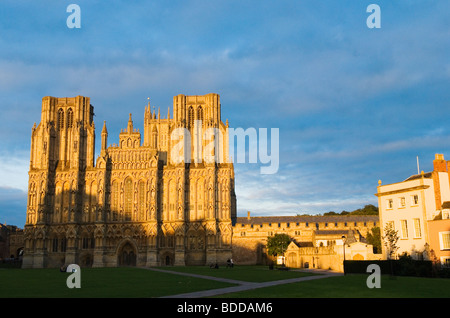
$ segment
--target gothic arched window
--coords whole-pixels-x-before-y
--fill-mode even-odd
[[[202,121],[202,125],[203,127],[203,111],[201,106],[199,106],[197,110],[197,120],[198,120]]]
[[[125,220],[127,221],[131,221],[131,216],[133,204],[133,183],[130,177],[125,180],[125,191],[124,204]]]
[[[188,120],[189,128],[195,127],[194,126],[194,110],[192,106],[190,108],[189,106],[188,116]]]
[[[112,184],[111,191],[111,196],[110,201],[111,199],[111,205],[112,219],[113,221],[117,221],[117,217],[119,208],[119,183],[116,181],[115,180]]]
[[[67,112],[67,126],[68,128],[72,128],[73,124],[73,111],[70,107]]]
[[[63,129],[64,127],[64,111],[61,107],[58,111],[57,118],[57,125],[58,129]]]
[[[119,204],[118,195],[119,197],[119,188],[117,180],[112,183],[111,194],[111,210],[115,212],[119,211],[118,210]]]
[[[144,181],[140,181],[139,184],[139,218],[142,220],[144,216],[145,204],[145,183]]]

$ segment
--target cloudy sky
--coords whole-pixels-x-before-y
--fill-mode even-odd
[[[450,2],[417,0],[373,1],[335,0],[262,0],[80,1],[24,1],[2,0],[0,6],[0,222],[24,227],[31,127],[40,120],[41,102],[43,96],[69,97],[80,95],[89,96],[95,109],[98,154],[102,122],[107,121],[110,143],[117,142],[120,129],[126,127],[129,112],[133,113],[135,127],[142,129],[144,108],[149,96],[153,106],[160,107],[165,116],[175,94],[198,95],[217,92],[221,97],[223,122],[228,118],[231,128],[279,128],[279,170],[273,174],[260,174],[261,163],[235,163],[236,189],[239,215],[294,215],[298,213],[318,213],[356,209],[367,204],[377,204],[375,194],[379,178],[384,184],[401,181],[417,171],[417,155],[421,170],[431,170],[435,153],[442,153],[449,159],[450,130],[448,122],[450,104]],[[382,28],[368,28],[366,21],[370,14],[366,10],[370,3],[379,4]],[[66,8],[72,3],[79,5],[81,12],[81,28],[67,28],[67,19],[70,15]]]

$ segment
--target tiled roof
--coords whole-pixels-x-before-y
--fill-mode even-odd
[[[413,175],[403,181],[409,181],[418,179],[422,177],[422,175],[420,174],[415,174],[417,175]],[[432,172],[426,172],[428,173],[424,173],[424,178],[431,178],[432,176]]]
[[[331,223],[338,222],[379,222],[379,215],[336,215],[334,216],[277,216],[255,217],[250,216],[250,220],[248,217],[237,217],[236,223],[245,224],[252,224],[275,223],[306,223],[304,222],[312,223],[321,222],[319,223],[327,222]]]
[[[445,203],[444,201],[441,208],[444,209],[450,209],[450,203],[449,201],[445,201]]]
[[[316,236],[325,236],[329,235],[332,236],[337,235],[342,236],[340,235],[345,235],[347,244],[350,244],[358,241],[359,240],[355,237],[358,236],[360,241],[365,242],[366,242],[365,238],[364,238],[360,235],[359,231],[351,230],[317,230],[315,233]]]
[[[341,235],[348,234],[349,231],[347,230],[317,230],[316,232],[315,230],[315,235]]]
[[[292,242],[298,247],[314,247],[314,246],[313,242],[298,242],[294,240]]]

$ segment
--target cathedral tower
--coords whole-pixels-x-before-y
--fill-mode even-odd
[[[83,266],[103,267],[129,265],[149,266],[172,265],[202,265],[225,261],[231,257],[232,222],[236,215],[236,202],[234,190],[234,172],[232,163],[217,158],[228,155],[227,126],[220,119],[220,99],[217,93],[199,96],[174,96],[173,119],[169,110],[166,119],[148,104],[144,111],[143,143],[139,129],[135,129],[131,113],[119,136],[119,143],[108,146],[108,132],[105,121],[101,133],[100,154],[94,164],[95,142],[93,111],[89,98],[80,96],[69,98],[43,97],[41,123],[32,129],[27,216],[25,228],[25,252],[23,267],[51,267],[74,263]],[[176,148],[181,145],[184,160],[178,161]]]
[[[34,260],[31,255],[26,255],[24,259],[24,266],[29,262],[45,267],[49,246],[49,242],[45,239],[49,232],[51,224],[60,223],[75,223],[81,212],[81,201],[84,189],[84,176],[86,169],[93,168],[94,160],[95,127],[93,121],[93,109],[89,98],[81,96],[70,98],[58,98],[46,96],[42,100],[41,122],[38,126],[34,125],[32,129],[29,178],[29,192],[27,210],[26,228],[33,229],[25,233],[37,235],[37,239],[26,238],[26,244],[35,249]]]

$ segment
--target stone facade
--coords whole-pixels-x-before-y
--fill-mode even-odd
[[[0,260],[7,259],[5,258],[10,258],[10,247],[9,232],[8,228],[4,225],[0,223]]]
[[[23,268],[55,267],[75,263],[82,266],[105,267],[125,265],[147,266],[172,265],[199,265],[222,262],[231,257],[232,221],[236,216],[236,200],[234,190],[234,166],[225,160],[217,160],[217,153],[227,159],[228,152],[227,126],[221,120],[220,97],[216,93],[202,96],[176,95],[173,100],[173,119],[168,111],[166,119],[152,109],[149,103],[144,112],[144,137],[133,125],[131,114],[126,128],[119,134],[119,143],[107,147],[108,131],[104,122],[101,134],[101,152],[94,163],[95,143],[94,109],[88,97],[79,96],[71,98],[43,97],[41,123],[32,127],[27,214],[24,232],[25,251],[23,261]],[[214,148],[207,147],[213,141]]]
[[[248,217],[238,217],[233,230],[233,259],[236,264],[250,265],[259,264],[269,264],[277,260],[267,254],[266,246],[268,237],[281,233],[289,235],[292,241],[285,254],[285,264],[290,267],[303,267],[342,270],[342,262],[344,258],[344,243],[346,259],[380,259],[382,254],[374,254],[372,245],[368,244],[366,240],[367,234],[373,227],[379,227],[379,216],[358,215],[338,216],[282,216],[252,217],[248,211]]]
[[[8,259],[20,259],[22,255],[23,251],[23,230],[18,228],[17,226],[12,225],[0,224],[0,261]]]

